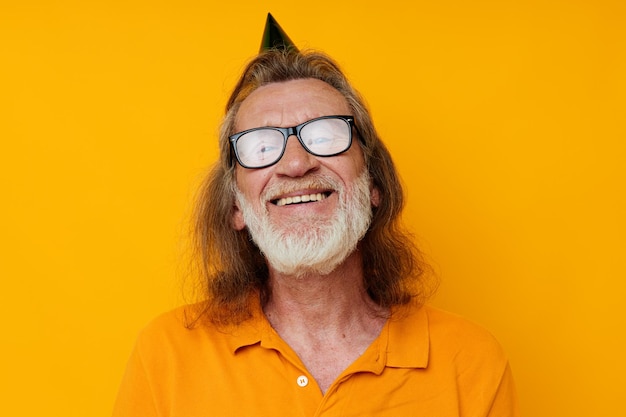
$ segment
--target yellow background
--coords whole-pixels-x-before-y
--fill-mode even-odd
[[[245,61],[258,50],[266,13],[270,10],[298,46],[323,49],[336,58],[369,102],[376,124],[392,151],[408,191],[407,221],[443,281],[434,303],[489,327],[509,352],[525,416],[622,416],[626,369],[625,166],[625,3],[621,1],[399,1],[189,1],[3,1],[0,6],[0,156],[1,229],[0,267],[0,414],[8,416],[108,416],[135,334],[155,315],[182,303],[186,223],[195,186],[216,154],[216,131],[226,97]]]

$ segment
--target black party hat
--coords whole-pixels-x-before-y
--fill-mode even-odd
[[[298,53],[298,49],[270,13],[268,13],[265,27],[259,52],[261,53],[271,49],[278,49],[282,50],[291,49]]]

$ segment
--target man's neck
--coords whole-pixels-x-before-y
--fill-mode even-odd
[[[284,276],[273,271],[270,274],[270,297],[264,307],[264,311],[273,328],[298,355],[317,382],[321,390],[325,392],[342,371],[361,355],[379,334],[388,316],[387,311],[381,308],[371,300],[364,289],[361,257],[358,252],[348,257],[342,265],[330,274],[323,276],[311,274],[299,277]]]
[[[362,262],[360,252],[354,252],[336,269],[328,275],[309,274],[297,277],[283,275],[270,269],[270,297],[263,309],[276,330],[293,326],[298,328],[307,327],[319,327],[327,329],[337,327],[351,326],[365,318],[385,316],[385,312],[371,300],[364,288]]]

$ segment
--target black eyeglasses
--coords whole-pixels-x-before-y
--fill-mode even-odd
[[[278,162],[284,154],[288,138],[292,135],[296,136],[306,151],[316,156],[327,157],[338,155],[348,150],[352,142],[352,128],[354,124],[354,117],[333,115],[316,118],[293,127],[286,128],[274,127],[260,127],[247,130],[235,134],[229,137],[232,146],[236,157],[240,165],[246,168],[262,168],[270,166]]]

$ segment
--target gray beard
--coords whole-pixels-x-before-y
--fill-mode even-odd
[[[265,203],[267,195],[276,195],[276,190],[272,189],[266,190],[261,197],[260,208],[257,212],[235,185],[235,194],[246,225],[252,239],[265,257],[272,268],[283,274],[298,276],[313,274],[327,275],[338,267],[356,248],[358,243],[368,230],[371,221],[370,176],[365,168],[348,192],[341,183],[328,178],[316,176],[313,180],[304,179],[297,182],[297,186],[290,187],[303,189],[315,185],[335,190],[339,198],[339,207],[331,218],[308,217],[296,220],[287,225],[279,226],[271,223]]]

